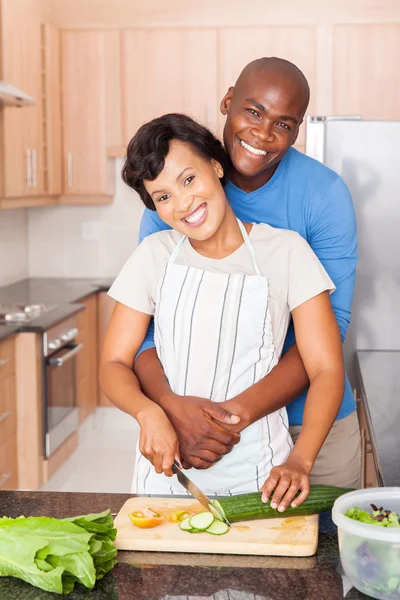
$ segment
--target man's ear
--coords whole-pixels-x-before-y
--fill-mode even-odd
[[[222,166],[217,160],[213,159],[212,158],[212,163],[216,173],[219,179],[221,179],[222,178],[224,174],[224,170]]]
[[[220,104],[220,111],[223,115],[227,115],[231,101],[232,101],[234,91],[234,87],[232,86],[231,86],[223,98]]]

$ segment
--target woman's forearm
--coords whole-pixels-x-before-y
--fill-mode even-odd
[[[138,379],[132,370],[124,364],[116,361],[109,361],[101,365],[100,376],[100,384],[107,397],[113,404],[139,421],[144,412],[158,408],[142,391]]]
[[[337,416],[343,398],[344,388],[344,370],[339,366],[336,368],[327,369],[323,370],[311,379],[305,405],[302,429],[290,456],[301,461],[304,465],[306,469],[310,472],[321,448]]]

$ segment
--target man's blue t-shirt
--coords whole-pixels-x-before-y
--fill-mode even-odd
[[[350,320],[357,258],[356,221],[351,197],[348,189],[339,175],[317,161],[291,148],[280,162],[273,176],[265,185],[253,192],[247,194],[229,181],[224,189],[237,217],[245,222],[266,223],[275,227],[297,231],[310,245],[335,284],[336,290],[331,296],[331,303],[344,341]],[[139,236],[140,241],[148,235],[169,227],[159,218],[157,213],[146,209],[142,219]],[[302,424],[306,392],[287,406],[290,426]],[[346,377],[345,393],[338,419],[344,418],[355,410],[355,403],[350,384]],[[151,328],[140,351],[154,346],[153,329]],[[283,351],[284,353],[295,340],[292,324],[288,332]]]

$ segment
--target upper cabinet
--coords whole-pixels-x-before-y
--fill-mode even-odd
[[[60,104],[60,96],[55,91],[59,86],[59,75],[55,69],[55,62],[59,56],[57,52],[58,40],[58,31],[44,24],[39,10],[35,11],[35,3],[29,3],[29,9],[21,3],[10,0],[1,0],[0,6],[1,22],[0,40],[1,70],[0,78],[32,96],[35,100],[35,106],[5,107],[0,110],[0,203],[1,207],[35,206],[54,202],[56,193],[60,193],[60,185],[55,182],[54,175],[60,172],[61,162],[60,150],[52,142],[51,137],[56,129],[60,137],[60,125],[58,116]]]
[[[159,29],[148,29],[126,30],[122,32],[122,94],[123,142],[125,146],[140,126],[151,119],[169,112],[184,112],[215,130],[218,116],[217,75],[217,33],[216,29],[198,28]]]
[[[359,25],[342,25],[334,27],[333,70],[333,88],[334,92],[333,107],[333,114],[344,115],[360,115],[365,119],[400,120],[400,62],[398,58],[400,54],[400,23],[395,24]]]
[[[63,31],[61,35],[62,79],[62,128],[63,150],[63,195],[60,201],[68,203],[107,203],[112,200],[113,188],[113,164],[107,157],[108,137],[107,120],[109,107],[108,98],[116,91],[109,88],[108,71],[109,67],[108,48],[114,41],[114,32],[92,31]]]

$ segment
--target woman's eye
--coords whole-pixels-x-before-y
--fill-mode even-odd
[[[253,115],[257,117],[259,117],[259,113],[253,109],[249,108],[247,108],[246,111]]]
[[[165,195],[164,195],[159,198],[158,197],[158,202],[166,201],[169,197],[166,193]]]
[[[194,178],[194,176],[191,176],[187,177],[184,181],[184,186],[186,186],[191,183],[191,182]]]

